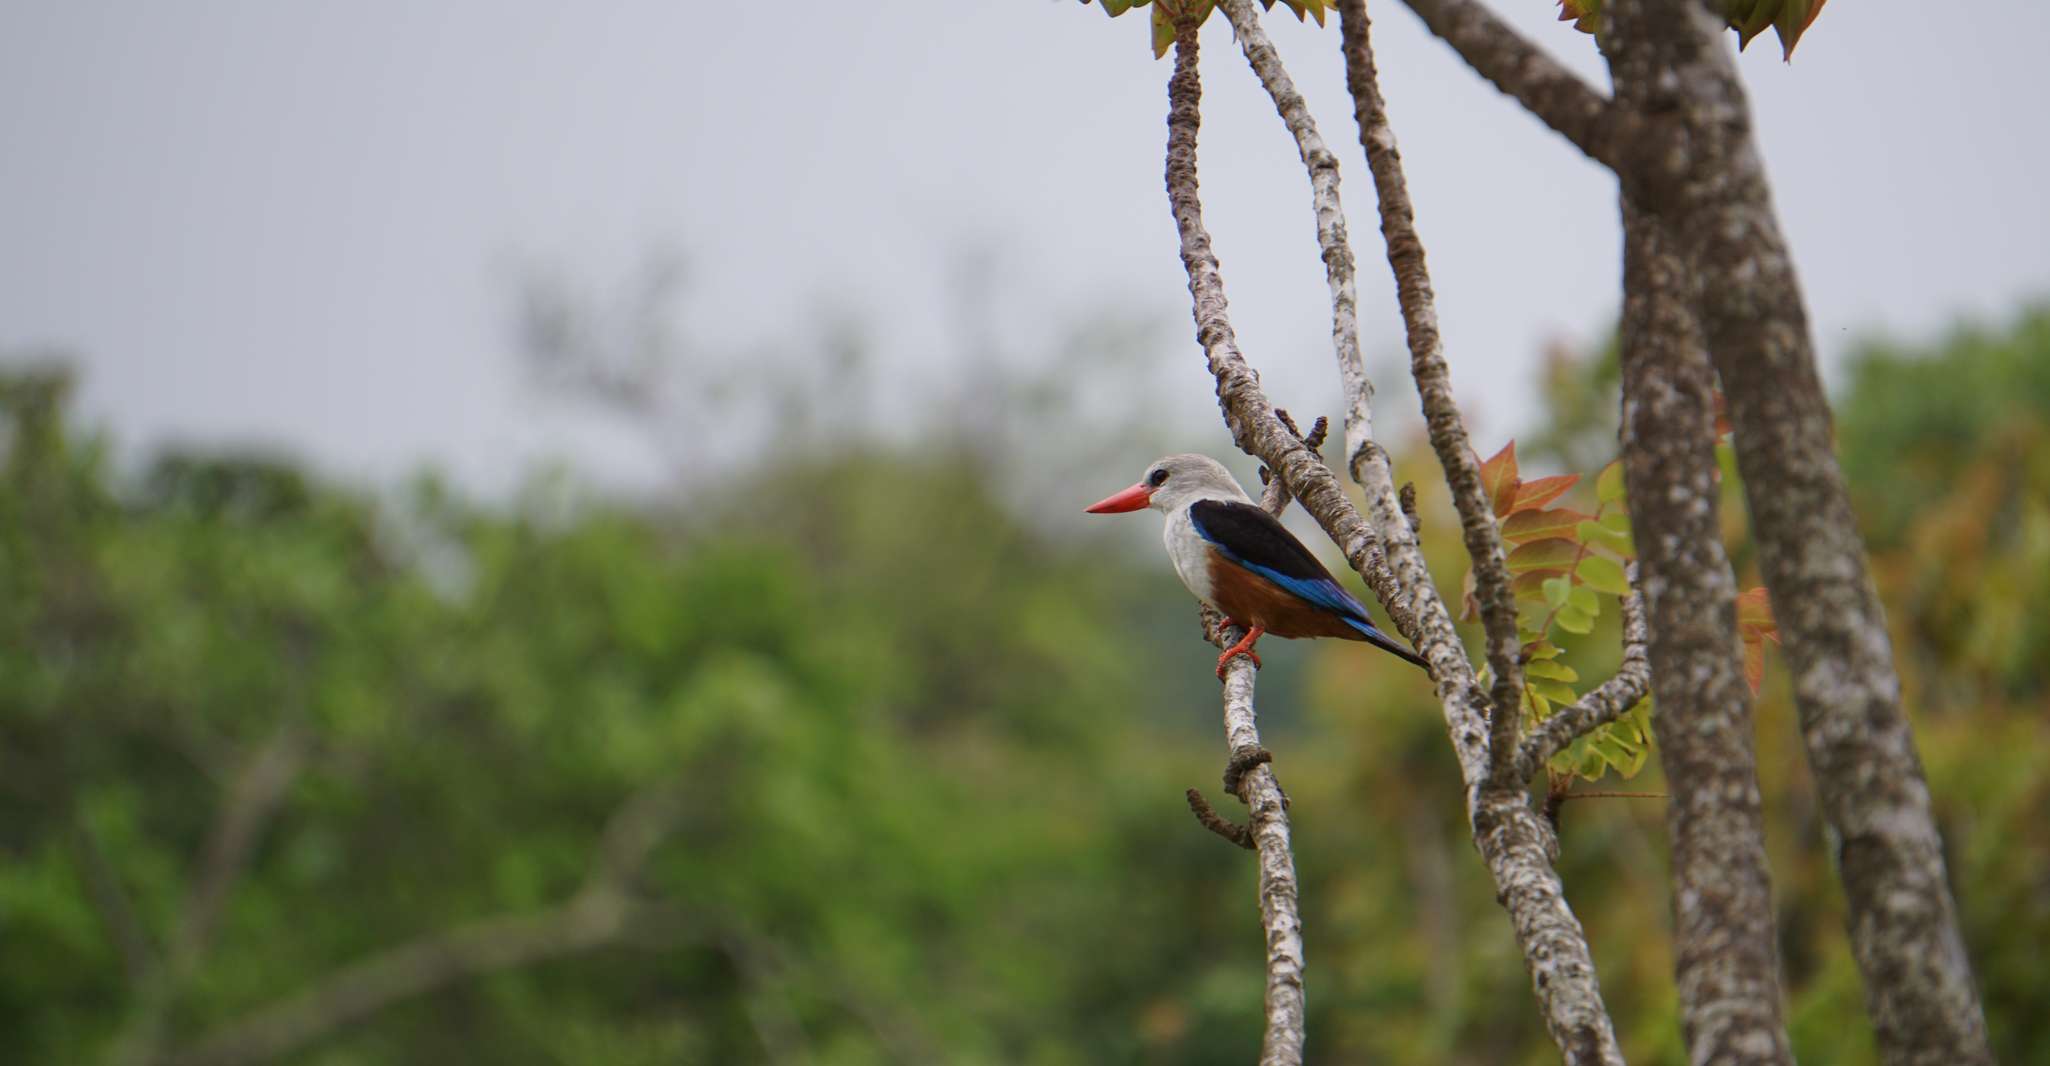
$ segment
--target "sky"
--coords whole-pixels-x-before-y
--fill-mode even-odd
[[[133,454],[169,443],[286,448],[350,478],[387,479],[431,465],[489,492],[553,457],[629,481],[654,469],[644,443],[560,404],[521,370],[514,324],[521,278],[544,272],[603,303],[628,289],[650,257],[675,254],[685,266],[673,323],[691,360],[679,388],[805,373],[806,339],[854,323],[884,383],[959,380],[991,346],[1028,361],[1091,317],[1136,321],[1165,368],[1139,385],[1105,374],[1109,410],[1171,430],[1190,450],[1227,450],[1195,343],[1161,177],[1167,64],[1150,58],[1143,12],[1114,21],[1071,0],[872,0],[868,4],[493,0],[0,2],[0,360],[63,350],[81,370],[80,410]],[[1968,20],[1917,21],[1926,2],[1840,0],[1825,11],[1788,65],[1767,36],[1742,57],[1765,155],[1826,360],[1875,330],[1925,337],[1959,316],[1997,316],[2050,288],[2050,136],[2036,114],[2050,95],[2050,7],[2039,0],[1978,0]],[[1619,305],[1614,183],[1475,77],[1397,2],[1374,3],[1382,78],[1429,252],[1456,386],[1488,440],[1535,417],[1528,385],[1547,342],[1599,337]],[[1217,17],[1206,30],[1202,183],[1240,338],[1278,403],[1311,413],[1339,409],[1307,184],[1287,135]],[[1368,352],[1392,360],[1402,341],[1331,29],[1300,26],[1277,10],[1268,25],[1343,165]],[[1492,0],[1494,8],[1598,84],[1606,84],[1590,39],[1551,19],[1542,0]],[[886,418],[918,417],[946,391],[880,387],[870,396]],[[737,454],[684,428],[678,462],[714,469]],[[974,276],[987,320],[963,327],[963,277]],[[1383,376],[1380,405],[1413,408],[1414,392]]]

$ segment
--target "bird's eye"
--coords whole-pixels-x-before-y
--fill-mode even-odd
[[[1168,471],[1164,469],[1156,469],[1148,476],[1148,481],[1150,485],[1156,488],[1164,484],[1169,475]]]

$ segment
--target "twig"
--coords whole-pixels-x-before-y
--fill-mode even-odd
[[[1225,819],[1214,810],[1198,789],[1190,788],[1184,794],[1192,812],[1203,827],[1230,842],[1247,850],[1256,850],[1256,844],[1250,829]]]
[[[1563,776],[1551,780],[1543,809],[1543,815],[1556,833],[1561,830],[1561,815],[1564,804],[1570,800],[1608,798],[1660,799],[1667,798],[1667,794],[1658,792],[1608,791],[1572,792],[1573,777]]]
[[[1323,495],[1344,501],[1315,453],[1283,425],[1259,394],[1257,379],[1238,357],[1225,316],[1222,284],[1202,226],[1194,169],[1200,121],[1199,27],[1190,10],[1177,20],[1175,69],[1170,81],[1166,184],[1182,243],[1199,335],[1214,369],[1234,361],[1243,375],[1232,380],[1219,373],[1219,399],[1230,412],[1234,396],[1259,396],[1256,416],[1238,418],[1234,431],[1244,447],[1261,437],[1269,448],[1253,452],[1282,474],[1262,494],[1278,512],[1291,492],[1317,488],[1308,478],[1324,474]],[[1287,812],[1271,766],[1261,764],[1243,775],[1242,796],[1250,808],[1249,828],[1259,857],[1259,903],[1266,944],[1265,1031],[1261,1066],[1300,1066],[1305,1036],[1304,956]],[[1228,745],[1235,761],[1261,751],[1253,703],[1254,666],[1240,656],[1226,664],[1223,703]],[[1213,628],[1213,640],[1225,637],[1222,626]],[[1305,481],[1291,477],[1292,469],[1302,471]],[[1355,535],[1365,541],[1369,536],[1362,527]]]
[[[1534,728],[1524,741],[1519,752],[1515,772],[1520,780],[1530,781],[1549,759],[1579,738],[1617,719],[1642,699],[1650,687],[1651,671],[1647,650],[1648,633],[1642,597],[1638,591],[1638,564],[1631,562],[1626,571],[1633,591],[1621,602],[1623,658],[1615,674],[1567,708],[1562,709]]]

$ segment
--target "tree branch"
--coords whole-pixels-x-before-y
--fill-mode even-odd
[[[1616,720],[1644,697],[1651,684],[1651,668],[1647,652],[1648,634],[1636,563],[1631,563],[1627,572],[1633,592],[1621,602],[1622,618],[1623,658],[1615,674],[1567,708],[1559,711],[1534,728],[1526,738],[1517,756],[1516,777],[1529,782],[1554,755],[1585,735]]]
[[[1228,320],[1221,279],[1202,222],[1195,167],[1195,137],[1198,121],[1192,31],[1183,31],[1172,98],[1168,184],[1190,285],[1197,335],[1216,379],[1226,421],[1239,445],[1281,472],[1289,487],[1339,544],[1431,666],[1448,731],[1461,765],[1475,838],[1510,915],[1550,1029],[1569,1063],[1620,1063],[1611,1023],[1601,999],[1584,933],[1566,903],[1550,861],[1555,842],[1520,789],[1492,787],[1483,711],[1487,705],[1404,515],[1384,451],[1373,442],[1365,373],[1342,365],[1348,387],[1346,425],[1349,466],[1366,493],[1375,524],[1369,530],[1323,468],[1280,428],[1253,372],[1238,351]],[[1233,19],[1250,59],[1266,40],[1255,20]],[[1361,537],[1374,551],[1356,551],[1347,537]]]
[[[1623,457],[1649,625],[1651,673],[1658,709],[1652,723],[1670,792],[1667,819],[1671,841],[1675,971],[1683,1033],[1693,1062],[1790,1063],[1793,1059],[1781,1012],[1781,990],[1761,798],[1752,739],[1751,696],[1736,635],[1736,583],[1720,537],[1712,372],[1691,306],[1691,278],[1662,222],[1625,203],[1624,313],[1621,330]]]
[[[1259,393],[1257,379],[1239,358],[1224,311],[1222,284],[1203,229],[1195,183],[1196,142],[1200,124],[1199,23],[1187,12],[1178,20],[1175,69],[1169,84],[1170,105],[1166,181],[1178,226],[1184,234],[1182,253],[1196,310],[1199,334],[1215,368],[1227,351],[1248,380],[1231,389],[1220,374],[1218,395],[1230,410],[1230,394],[1259,396],[1258,409],[1239,419],[1245,430],[1242,446],[1257,434],[1277,444],[1277,434],[1292,445],[1258,453],[1276,473],[1262,499],[1277,514],[1286,504],[1292,482],[1284,463],[1328,473],[1310,449],[1282,423]],[[1267,948],[1265,1022],[1261,1066],[1300,1066],[1305,1038],[1303,951],[1287,812],[1271,766],[1256,764],[1240,776],[1240,796],[1250,808],[1249,830],[1259,857],[1259,901]],[[1235,766],[1262,751],[1253,704],[1254,666],[1241,656],[1226,664],[1223,701],[1227,741]],[[1237,640],[1237,631],[1210,626],[1212,641]],[[1324,493],[1344,501],[1333,484]],[[1187,235],[1202,235],[1193,246]],[[1355,534],[1366,540],[1364,528]]]
[[[1402,0],[1435,36],[1444,41],[1476,72],[1590,157],[1607,163],[1611,154],[1613,117],[1610,100],[1504,22],[1478,0]]]
[[[1992,1062],[1985,1023],[1959,929],[1928,790],[1901,701],[1890,641],[1832,444],[1830,412],[1819,376],[1799,280],[1771,202],[1769,185],[1751,133],[1749,106],[1718,22],[1701,0],[1615,0],[1608,10],[1612,76],[1634,115],[1633,148],[1618,173],[1629,202],[1666,218],[1700,287],[1699,322],[1727,395],[1746,500],[1791,673],[1807,753],[1827,819],[1835,831],[1852,941],[1883,1060],[1895,1064]]]
[[[1499,785],[1511,785],[1521,721],[1522,675],[1514,596],[1506,563],[1506,551],[1451,386],[1423,244],[1418,234],[1399,151],[1379,87],[1364,0],[1340,0],[1342,48],[1359,137],[1376,188],[1381,228],[1411,355],[1411,366],[1432,444],[1444,471],[1461,523],[1463,539],[1474,569],[1491,673],[1490,761],[1492,779]],[[1365,386],[1352,393],[1361,404],[1372,399]],[[1359,360],[1355,342],[1350,359]]]
[[[274,816],[304,762],[310,739],[295,709],[258,752],[247,759],[230,784],[198,862],[198,867],[162,957],[139,984],[134,1011],[110,1048],[110,1061],[117,1064],[145,1064],[157,1059],[167,1018],[183,987],[210,948],[214,930],[236,883],[245,873],[256,843]]]
[[[303,1047],[387,1007],[473,977],[591,950],[620,940],[631,932],[672,932],[685,921],[675,908],[639,901],[631,890],[648,858],[683,809],[680,790],[661,783],[630,796],[607,821],[590,878],[570,900],[536,913],[490,917],[385,950],[334,972],[307,989],[220,1028],[168,1059],[176,1066],[238,1066],[266,1061]]]

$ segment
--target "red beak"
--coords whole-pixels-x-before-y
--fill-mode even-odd
[[[1153,490],[1150,486],[1142,482],[1106,498],[1086,508],[1087,513],[1104,514],[1130,512],[1148,507]]]

